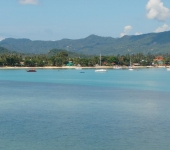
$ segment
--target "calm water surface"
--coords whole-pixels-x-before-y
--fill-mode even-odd
[[[166,150],[170,149],[169,138],[170,140],[170,130],[169,126],[170,122],[170,73],[165,68],[157,69],[140,69],[132,71],[126,70],[109,70],[105,73],[95,73],[93,69],[76,70],[72,69],[63,70],[51,69],[47,70],[43,69],[39,69],[36,73],[29,73],[24,70],[0,70],[0,149],[5,150]]]

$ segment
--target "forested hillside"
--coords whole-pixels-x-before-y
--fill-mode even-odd
[[[108,55],[127,54],[130,50],[130,53],[157,54],[161,54],[170,53],[170,31],[166,32],[158,33],[152,33],[140,35],[126,36],[125,36],[121,38],[103,37],[95,35],[91,35],[85,38],[81,39],[73,40],[69,39],[65,39],[57,41],[34,41],[27,39],[18,39],[8,38],[0,42],[0,46],[8,49],[12,51],[16,51],[22,53],[29,53],[42,54],[49,53],[50,50],[55,49],[63,49],[71,52],[75,52],[79,54],[94,55],[99,55],[100,53],[103,55]]]

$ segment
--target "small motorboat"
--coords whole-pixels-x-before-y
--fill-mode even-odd
[[[36,70],[34,69],[29,69],[31,70],[27,70],[27,72],[36,72]]]

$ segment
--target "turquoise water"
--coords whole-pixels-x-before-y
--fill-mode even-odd
[[[170,148],[169,140],[170,138],[170,130],[169,126],[170,122],[170,98],[170,73],[165,68],[157,69],[140,69],[132,71],[126,70],[109,70],[105,73],[95,73],[93,69],[73,70],[75,69],[51,69],[47,70],[43,69],[39,69],[36,73],[29,73],[24,70],[0,70],[0,149],[7,150],[166,150]]]

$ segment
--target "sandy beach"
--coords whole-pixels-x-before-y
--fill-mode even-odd
[[[36,67],[22,67],[14,66],[16,67],[7,66],[3,66],[5,67],[0,67],[0,69],[27,69],[25,70],[32,69],[80,69],[78,68],[87,69],[98,69],[102,68],[107,69],[114,69],[114,67],[112,66],[101,66],[89,67],[85,67],[69,66],[61,66],[63,67],[52,66]],[[133,68],[138,68],[136,69],[145,68],[165,68],[165,66],[155,66],[157,67],[153,66],[133,66]],[[121,66],[123,70],[124,69],[128,69],[128,67],[126,66]]]

